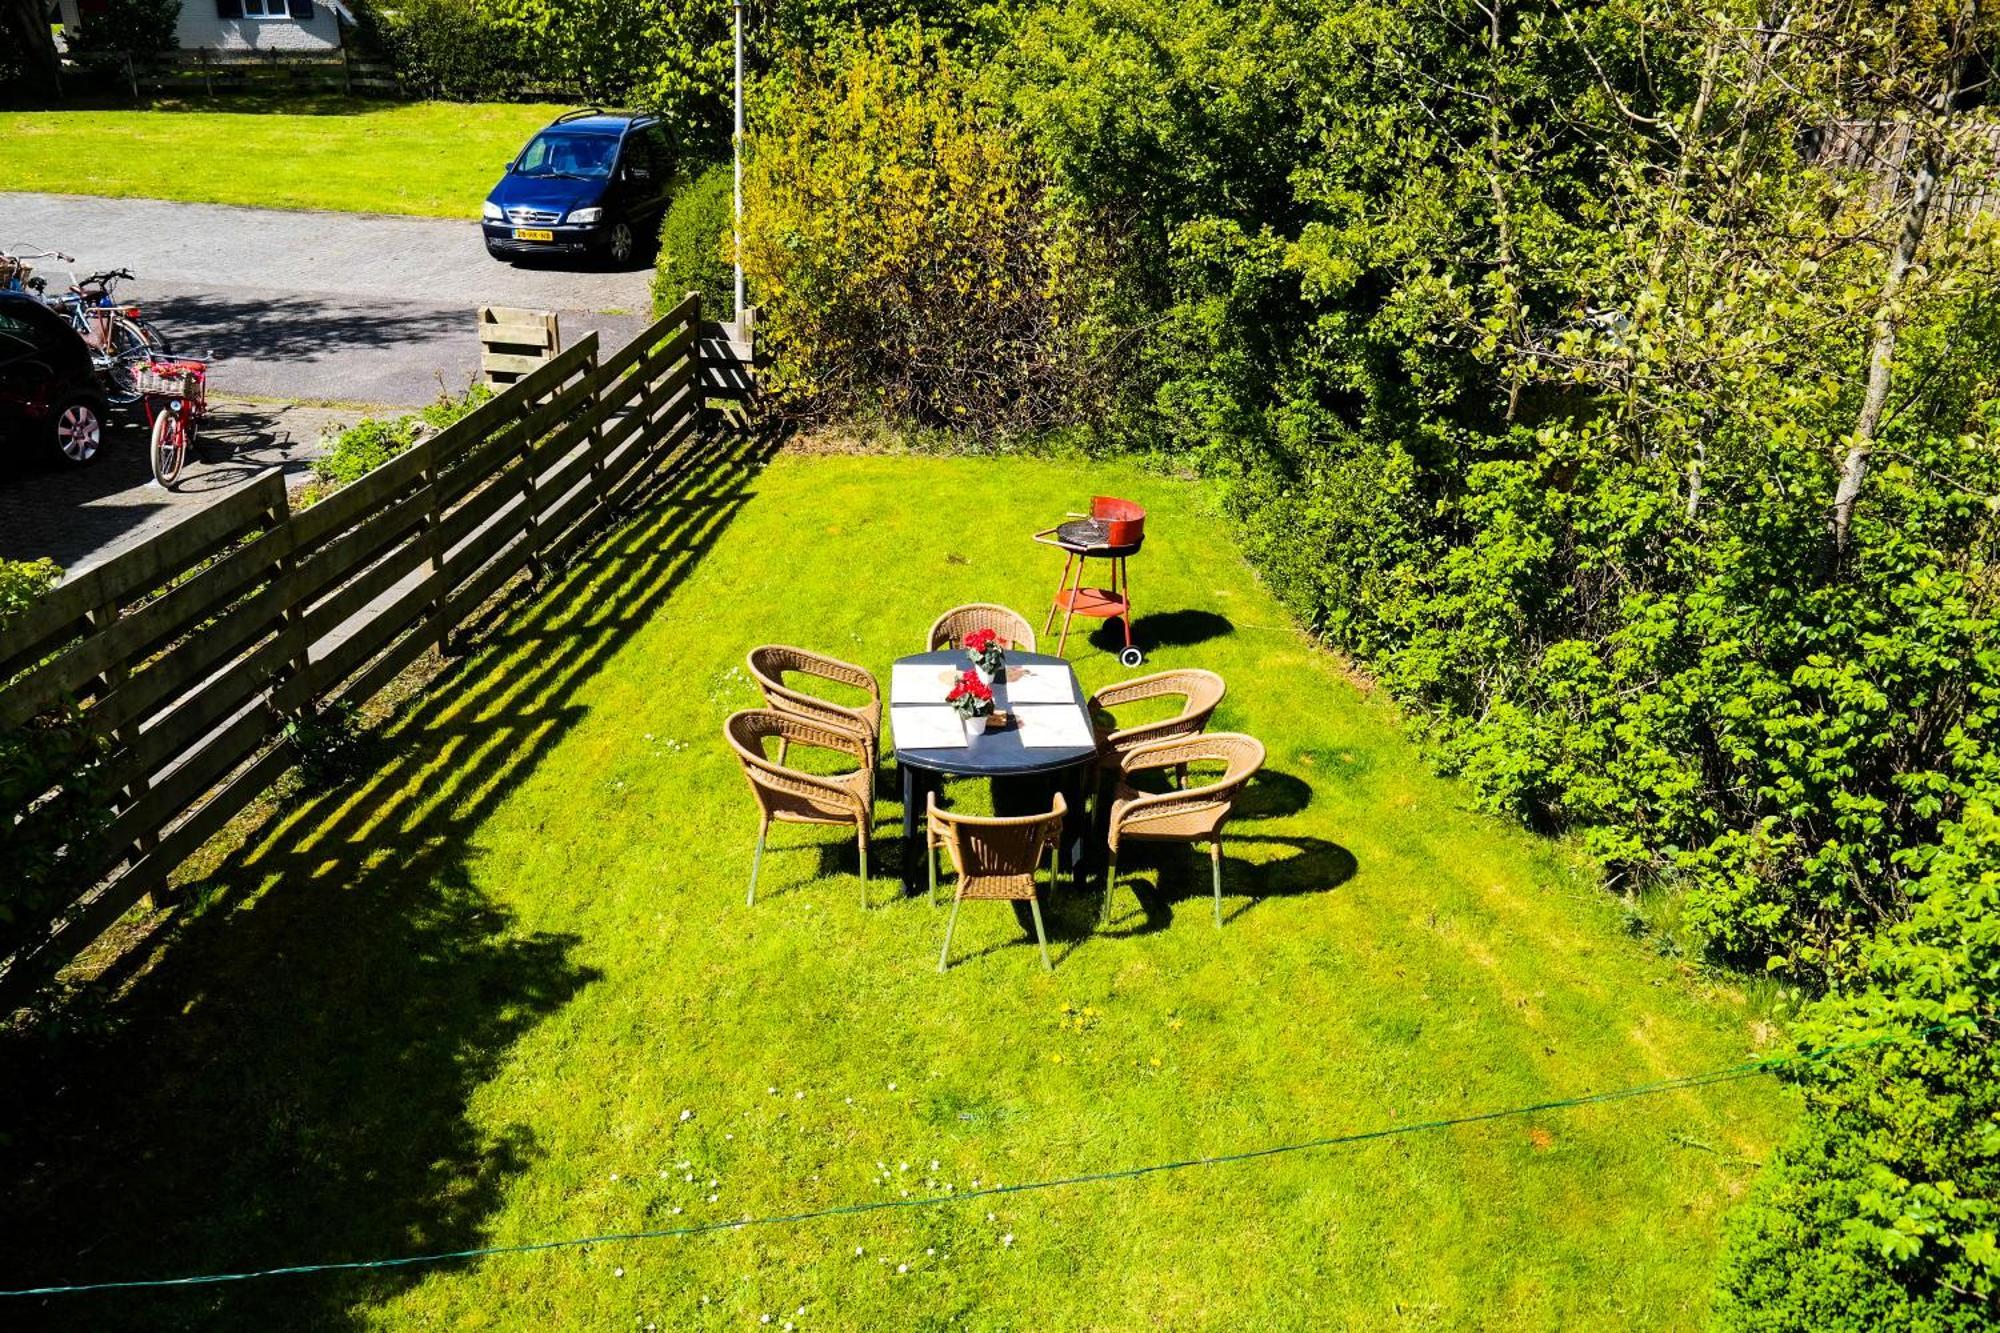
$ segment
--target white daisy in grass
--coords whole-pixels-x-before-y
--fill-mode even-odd
[[[692,1109],[684,1109],[680,1112],[679,1121],[684,1123],[692,1119],[695,1113]]]
[[[854,1252],[855,1257],[864,1257],[864,1248],[861,1246],[856,1246]]]
[[[898,1274],[906,1274],[909,1270],[908,1266],[905,1262],[904,1264],[898,1264],[897,1269]]]
[[[1012,1233],[1008,1233],[1002,1236],[1002,1245],[1010,1248],[1013,1244],[1015,1239]]]
[[[614,1277],[621,1278],[625,1275],[625,1270],[621,1267],[616,1267],[614,1270]]]

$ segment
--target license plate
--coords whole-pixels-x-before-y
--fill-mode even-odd
[[[542,229],[517,229],[512,232],[515,240],[552,242],[554,238],[552,230]]]

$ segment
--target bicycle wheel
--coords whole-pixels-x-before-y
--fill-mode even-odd
[[[171,349],[167,338],[158,328],[146,320],[133,321],[133,326],[140,338],[155,356],[165,357],[171,354]]]
[[[151,440],[151,462],[154,476],[161,486],[171,489],[176,482],[185,462],[187,447],[187,436],[185,424],[180,414],[171,410],[163,410],[155,417]]]

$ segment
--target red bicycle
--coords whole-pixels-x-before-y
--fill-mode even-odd
[[[195,358],[154,359],[141,366],[135,377],[150,430],[150,458],[155,481],[172,490],[185,464],[188,453],[207,414],[206,395],[207,361]]]

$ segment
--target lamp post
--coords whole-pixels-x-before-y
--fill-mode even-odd
[[[742,0],[734,0],[734,118],[732,142],[733,186],[733,241],[734,281],[732,322],[740,337],[742,326],[745,295],[745,280],[741,256],[743,203],[742,188],[742,147],[744,132],[743,103],[743,70],[744,66],[742,20]]]

